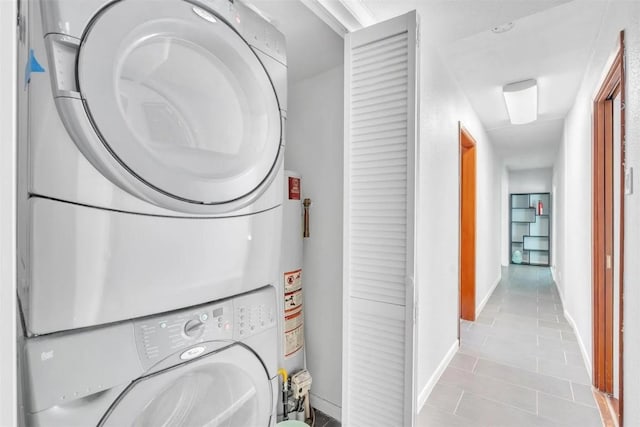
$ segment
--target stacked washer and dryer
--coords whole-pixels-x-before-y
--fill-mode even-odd
[[[22,362],[25,422],[33,426],[200,426],[267,426],[275,424],[278,352],[276,283],[280,280],[279,257],[281,244],[284,131],[286,112],[286,59],[283,35],[246,6],[227,0],[35,0],[22,2],[20,59],[25,66],[25,80],[19,100],[20,223],[19,300],[25,336]]]

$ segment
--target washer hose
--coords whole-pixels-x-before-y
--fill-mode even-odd
[[[283,368],[278,369],[278,373],[282,378],[283,382],[282,391],[283,417],[283,420],[288,420],[288,372]]]

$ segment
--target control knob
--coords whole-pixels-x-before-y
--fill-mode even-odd
[[[188,321],[187,321],[184,327],[184,333],[187,337],[191,338],[195,338],[199,336],[203,333],[204,328],[204,324],[201,320],[197,319],[193,319]]]

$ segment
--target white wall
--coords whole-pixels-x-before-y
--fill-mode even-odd
[[[289,86],[287,133],[287,145],[285,157],[285,168],[299,172],[302,176],[302,198],[312,198],[310,217],[310,238],[305,239],[304,245],[303,280],[307,366],[313,378],[312,393],[312,405],[340,420],[342,376],[342,239],[343,199],[343,130],[344,68],[340,66],[300,82],[291,82]]]
[[[536,169],[510,170],[508,173],[508,183],[509,193],[522,193],[551,192],[552,186],[552,168],[538,168]]]
[[[443,362],[457,343],[458,317],[459,231],[459,159],[458,120],[462,123],[477,141],[477,243],[476,302],[481,303],[500,277],[501,193],[501,162],[497,157],[482,126],[463,93],[431,44],[432,37],[428,32],[429,25],[423,17],[421,49],[421,88],[417,230],[417,268],[418,316],[417,371],[418,410],[425,401],[443,368]]]
[[[15,198],[16,176],[15,171],[16,161],[16,67],[16,0],[0,1],[0,426],[12,426],[17,424],[16,387],[16,288],[15,290],[16,274]]]
[[[625,289],[625,346],[624,363],[625,403],[624,410],[625,426],[640,426],[640,367],[637,362],[640,358],[640,312],[637,308],[640,304],[640,264],[636,260],[640,258],[640,206],[638,173],[640,166],[640,3],[629,1],[612,1],[603,20],[603,26],[595,46],[595,51],[586,73],[574,105],[565,122],[564,137],[555,163],[554,180],[558,193],[556,206],[558,238],[556,273],[556,279],[566,304],[565,308],[576,324],[578,334],[589,356],[592,354],[591,269],[583,267],[591,260],[591,234],[592,112],[592,102],[611,61],[611,54],[616,51],[618,32],[625,28],[627,45],[626,62],[627,83],[626,92],[626,117],[627,165],[635,169],[634,194],[625,197]]]
[[[509,229],[510,219],[510,212],[509,177],[508,169],[503,166],[501,174],[501,225],[502,223],[501,232],[501,262],[502,266],[508,266],[510,263],[510,233]]]

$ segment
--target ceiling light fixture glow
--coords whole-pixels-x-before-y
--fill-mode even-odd
[[[503,86],[503,93],[510,120],[512,124],[524,124],[532,122],[537,119],[538,107],[538,90],[536,80],[532,79],[509,84]]]

